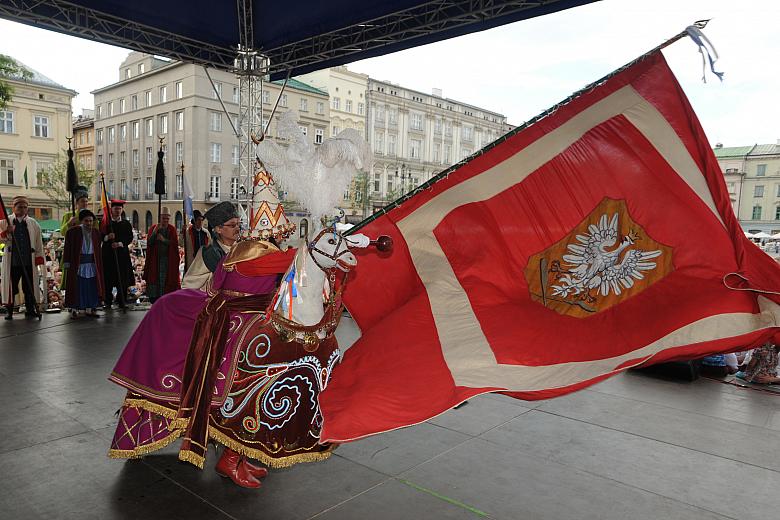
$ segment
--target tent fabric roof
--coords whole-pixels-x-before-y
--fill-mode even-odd
[[[220,4],[211,0],[173,0],[166,2],[147,0],[49,0],[45,2],[30,2],[26,0],[0,0],[0,17],[139,51],[226,69],[232,68],[238,45],[251,42],[254,49],[269,57],[272,80],[381,55],[590,3],[596,0],[373,0],[368,2],[352,0],[302,0],[295,2],[270,2],[266,0],[239,0]],[[250,18],[239,16],[239,9],[252,13]]]

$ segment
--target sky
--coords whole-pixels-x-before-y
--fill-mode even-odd
[[[706,84],[702,82],[702,57],[690,39],[678,41],[663,52],[696,111],[712,145],[737,146],[759,143],[774,143],[780,140],[780,103],[776,99],[780,90],[780,38],[775,27],[780,17],[780,2],[769,0],[655,0],[651,2],[632,0],[603,0],[586,6],[347,65],[352,70],[424,92],[440,87],[445,97],[506,114],[510,123],[518,126],[586,85],[630,61],[674,35],[698,19],[712,19],[704,32],[721,56],[715,67],[726,74],[722,83],[708,72]],[[74,116],[93,106],[91,91],[119,80],[119,65],[130,51],[3,20],[0,20],[0,53],[7,54],[78,93],[73,105]]]

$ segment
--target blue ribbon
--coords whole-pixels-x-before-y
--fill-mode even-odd
[[[703,74],[702,79],[706,84],[706,76],[705,72],[706,68],[705,55],[706,53],[706,58],[709,62],[711,71],[722,83],[724,74],[715,70],[714,65],[718,58],[717,52],[712,44],[698,27],[694,26],[690,26],[685,29],[688,35],[699,48],[699,51],[702,56],[702,60]]]

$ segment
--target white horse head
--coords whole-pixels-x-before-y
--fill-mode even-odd
[[[317,234],[312,242],[307,245],[311,257],[317,266],[324,271],[335,267],[342,271],[347,272],[356,266],[357,260],[350,250],[349,247],[351,243],[346,237],[332,228],[325,228]]]

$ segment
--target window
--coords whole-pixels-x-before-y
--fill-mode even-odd
[[[152,165],[153,157],[153,152],[152,147],[146,147],[146,163],[147,167]]]
[[[108,185],[108,189],[107,189],[109,197],[114,195],[114,180],[109,180]]]
[[[324,133],[323,129],[319,128],[315,128],[315,144],[321,144],[323,141],[323,137]]]
[[[308,111],[308,100],[305,98],[301,98],[299,102],[299,110],[302,111]]]
[[[127,167],[127,163],[126,152],[121,150],[120,155],[120,168],[124,171]]]
[[[336,136],[337,134],[341,132],[341,130],[340,126],[333,126],[332,129],[332,136]]]
[[[120,197],[124,199],[128,198],[127,197],[127,182],[125,179],[121,179],[120,182]]]
[[[14,133],[14,129],[13,112],[7,111],[0,111],[0,133]]]
[[[233,85],[232,90],[232,99],[233,103],[239,103],[240,99],[240,91],[238,87]]]
[[[222,114],[218,112],[210,112],[209,115],[209,128],[211,131],[222,132]]]
[[[114,115],[114,103],[112,102],[111,101],[108,105],[108,113],[109,117]]]
[[[390,124],[392,125],[396,125],[397,123],[397,110],[395,109],[388,109],[388,119]]]
[[[378,193],[380,191],[381,187],[381,174],[376,172],[374,173],[373,190],[373,191]]]
[[[444,145],[442,159],[445,164],[450,162],[451,146],[449,145]]]
[[[163,86],[159,88],[159,97],[160,103],[163,103],[167,101],[167,86]]]
[[[364,115],[365,108],[364,103],[358,103],[358,115]]]
[[[418,113],[412,113],[411,116],[410,125],[411,129],[416,130],[423,130],[423,119],[422,114]]]
[[[133,95],[132,97],[131,95],[131,110],[137,110],[138,108],[138,99],[137,95]]]
[[[102,154],[98,154],[97,157],[97,167],[99,170],[103,168],[103,156]]]
[[[231,161],[233,165],[238,165],[239,163],[239,146],[237,145],[233,145],[232,148],[231,157]]]
[[[319,100],[316,104],[316,113],[319,114],[324,114],[324,102],[320,101]]]
[[[36,162],[36,185],[40,187],[43,183],[43,176],[46,171],[50,169],[51,165],[46,162]],[[80,161],[82,168],[84,167],[83,162],[84,157],[80,157]]]
[[[135,168],[139,167],[140,159],[139,149],[133,149],[132,152],[132,166]]]
[[[469,148],[463,148],[462,151],[462,158],[465,158],[471,155],[472,154],[472,150]]]
[[[300,125],[298,126],[303,135],[306,136],[308,135],[308,127],[303,125]]]
[[[270,101],[270,95],[269,91],[265,90],[263,90],[262,93],[262,102],[265,103],[269,103]]]
[[[453,136],[452,135],[452,123],[449,121],[448,120],[445,124],[445,135],[449,137]]]
[[[222,83],[220,82],[214,82],[211,94],[212,99],[217,99],[221,98],[222,92]]]
[[[756,206],[753,206],[752,217],[753,220],[761,220],[762,212],[762,207],[758,205],[754,205]]]
[[[14,161],[11,159],[0,159],[0,183],[5,184],[14,184]]]
[[[140,191],[140,178],[133,178],[132,181],[132,193],[135,198],[139,197]]]
[[[464,124],[463,129],[463,139],[471,141],[473,138],[473,128],[470,126],[465,126]]]
[[[384,112],[384,107],[382,106],[377,106],[376,109],[375,113],[375,117],[377,121],[384,121],[385,117]]]
[[[152,100],[151,91],[146,91],[145,94],[145,106],[148,107],[152,106]]]
[[[146,133],[147,137],[152,137],[153,135],[153,119],[150,118],[145,121],[146,125]]]
[[[101,105],[97,105],[96,108],[96,119],[100,119],[102,116],[102,107]]]
[[[374,149],[375,153],[382,155],[384,154],[384,132],[376,132],[375,139],[374,143],[375,145]]]
[[[175,176],[175,198],[180,199],[178,198],[183,198],[183,177],[180,173]]]
[[[108,128],[108,143],[112,145],[115,141],[115,126],[114,128],[113,126]]]
[[[121,100],[120,98],[120,114],[121,114],[125,113],[126,109],[126,105],[125,100],[123,97]]]
[[[146,177],[146,195],[150,195],[154,194],[154,178],[152,177]]]
[[[336,97],[335,96],[332,100],[332,109],[335,110],[340,110],[340,98]]]
[[[144,63],[140,63],[138,66],[138,74],[143,74],[145,71],[145,65]]]
[[[34,136],[38,137],[49,138],[49,119],[47,116],[43,116],[36,115],[34,118]]]
[[[183,111],[175,112],[176,128],[179,132],[184,130],[184,113]]]
[[[183,143],[181,142],[176,142],[175,145],[175,160],[177,164],[181,164],[183,161]]]
[[[175,82],[175,93],[176,99],[181,99],[183,96],[183,86],[181,81],[177,81],[179,82]]]
[[[441,134],[442,130],[442,121],[441,119],[437,117],[434,122],[434,133],[439,134]]]
[[[230,188],[230,198],[233,199],[238,199],[239,195],[239,178],[237,177],[231,177]]]
[[[287,107],[288,105],[288,95],[286,94],[282,94],[280,99],[279,106],[283,107]]]
[[[115,168],[114,153],[109,153],[108,156],[108,167],[111,171],[112,170]]]
[[[766,175],[766,171],[767,165],[765,164],[758,164],[757,166],[756,175],[759,176],[764,176]]]
[[[221,163],[221,143],[211,143],[210,148],[210,163]]]
[[[754,187],[754,197],[759,198],[759,197],[763,197],[764,193],[764,186],[762,185],[758,185]]]
[[[415,159],[420,159],[421,148],[422,142],[417,139],[410,139],[410,146],[409,157]]]
[[[439,162],[440,160],[440,144],[436,143],[435,142],[433,149],[433,161],[435,162]]]
[[[160,116],[159,125],[159,129],[160,133],[165,134],[169,133],[168,132],[168,116],[166,115],[162,115]]]
[[[140,135],[140,124],[138,121],[134,121],[133,123],[132,121],[132,133],[133,139],[139,139]]]
[[[214,198],[218,199],[220,196],[220,176],[210,176],[209,193],[209,198]]]
[[[775,220],[780,220],[780,205],[776,206],[775,216]]]
[[[352,111],[352,100],[345,100],[345,111],[351,113]]]
[[[393,156],[397,155],[396,154],[396,135],[394,134],[389,134],[388,137],[388,144],[387,151],[388,155]]]
[[[122,142],[126,141],[127,137],[127,126],[126,124],[122,124],[119,128],[120,128],[120,141]]]

